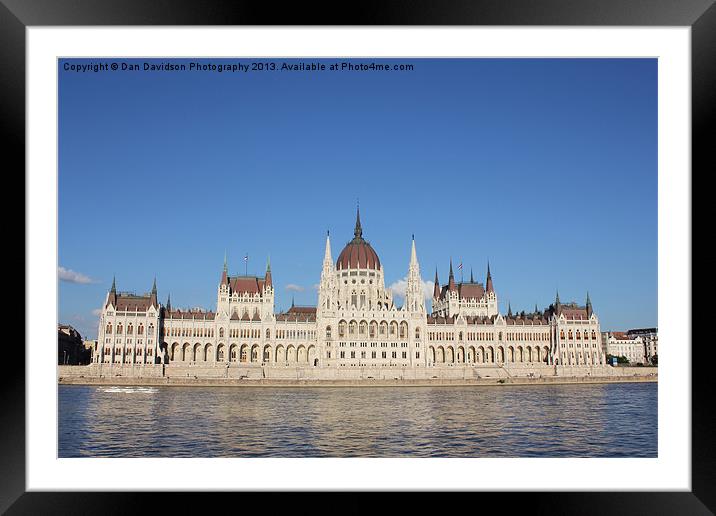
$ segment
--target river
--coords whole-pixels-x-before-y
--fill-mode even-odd
[[[59,385],[58,457],[657,457],[657,383],[613,384],[462,387],[124,387]]]

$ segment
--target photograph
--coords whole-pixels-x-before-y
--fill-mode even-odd
[[[58,57],[57,72],[57,458],[535,458],[658,458],[658,299],[659,59],[655,57],[504,58],[328,57]]]

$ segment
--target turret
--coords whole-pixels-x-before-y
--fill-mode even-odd
[[[488,260],[487,267],[486,290],[487,293],[494,292],[494,289],[491,274],[489,261]]]
[[[561,311],[561,302],[560,302],[558,290],[557,290],[556,294],[555,307],[555,311],[556,315],[560,315]]]
[[[117,305],[117,298],[116,285],[115,276],[113,276],[113,280],[112,285],[110,291],[108,295],[107,304],[106,306],[111,305],[116,307]]]
[[[589,318],[593,314],[593,310],[590,298],[588,291],[587,292],[586,305],[587,315]]]
[[[423,290],[423,283],[421,278],[415,243],[414,235],[413,234],[411,245],[411,254],[408,271],[405,304],[406,309],[412,312],[418,313],[424,313],[425,309],[425,302]]]
[[[439,299],[440,295],[440,286],[438,278],[438,275],[437,266],[435,272],[434,289],[433,298],[435,299]]]
[[[265,281],[264,288],[267,289],[272,288],[272,279],[270,261],[270,256],[267,261],[267,267],[265,275]]]
[[[156,277],[154,277],[153,283],[150,296],[150,306],[154,306],[157,307],[158,305],[157,298],[157,294]]]
[[[168,294],[166,305],[166,311],[169,312],[171,311],[171,307],[170,294]]]
[[[228,278],[228,268],[226,252],[225,253],[224,263],[220,283],[221,286],[226,286],[228,290],[228,287],[229,283]]]
[[[450,292],[456,291],[456,286],[454,278],[452,262],[452,259],[450,259],[450,265],[449,278],[448,287]]]
[[[508,301],[508,310],[507,315],[508,317],[512,317],[513,315],[511,309],[511,305]]]

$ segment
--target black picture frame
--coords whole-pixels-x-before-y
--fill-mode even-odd
[[[0,112],[4,127],[5,159],[14,158],[15,167],[7,172],[25,170],[25,28],[35,26],[142,25],[404,25],[489,26],[550,25],[561,26],[691,26],[692,63],[692,169],[703,174],[714,170],[713,145],[716,80],[716,7],[712,0],[455,0],[439,2],[424,0],[405,2],[358,2],[349,13],[296,3],[277,8],[271,3],[224,1],[202,2],[188,0],[158,1],[126,0],[0,0]],[[692,361],[692,490],[688,492],[576,492],[479,493],[480,506],[494,501],[503,506],[508,498],[510,511],[521,507],[531,514],[714,514],[716,506],[715,448],[711,440],[714,418],[710,408],[709,363],[705,360]],[[0,416],[0,471],[0,510],[12,514],[72,513],[77,514],[119,514],[146,502],[147,494],[127,493],[25,492],[25,358],[6,367],[0,379],[4,404]],[[206,508],[200,497],[163,493],[159,495],[163,513],[172,510],[183,513]],[[343,502],[349,514],[367,506],[354,492],[353,501]],[[437,498],[417,494],[413,499],[425,507]],[[709,342],[700,343],[693,338],[692,356]],[[241,494],[243,511],[252,506],[246,494]],[[691,346],[691,331],[685,331],[683,346]],[[301,504],[305,496],[292,497],[294,503]]]

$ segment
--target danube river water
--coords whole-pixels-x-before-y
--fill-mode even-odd
[[[470,387],[302,387],[298,388],[268,387],[155,387],[59,386],[59,457],[502,457],[657,457],[657,383],[615,384]]]

